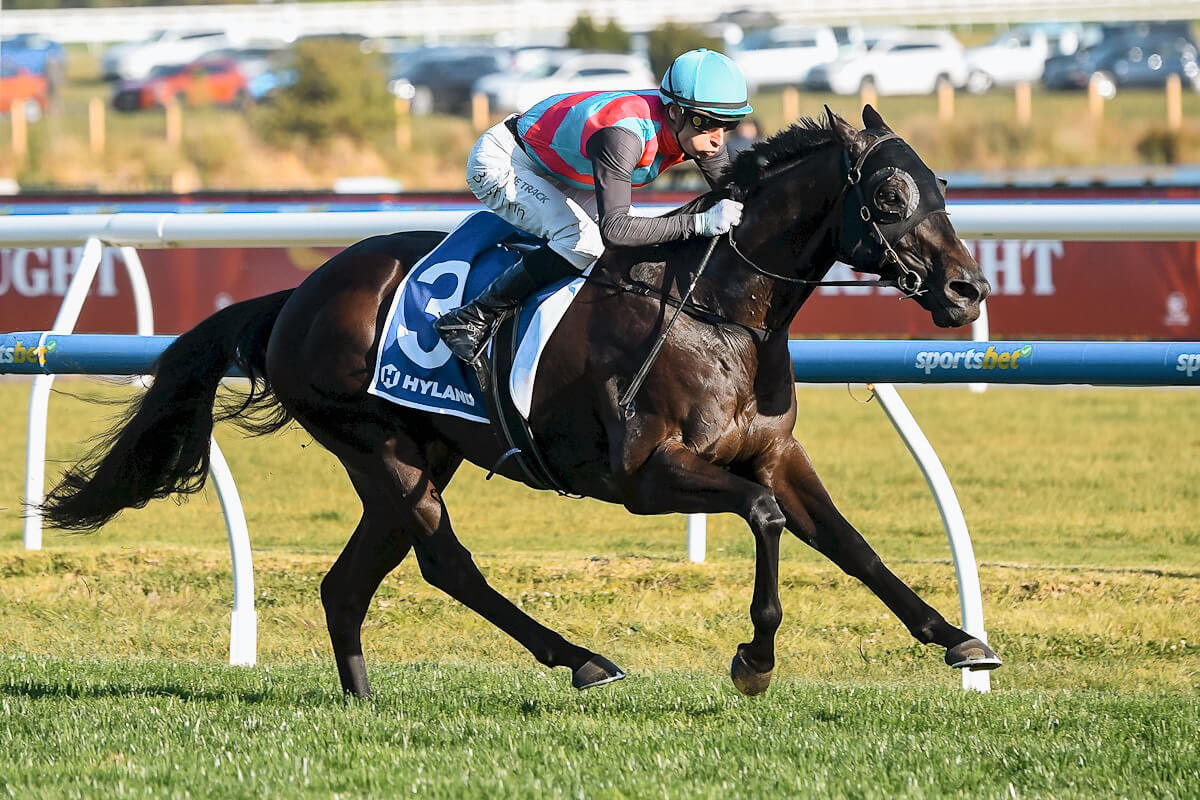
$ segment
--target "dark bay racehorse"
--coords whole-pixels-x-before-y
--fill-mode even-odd
[[[693,213],[728,195],[745,201],[744,219],[731,238],[718,240],[685,314],[681,314],[628,415],[617,403],[657,338],[671,309],[661,298],[626,291],[631,275],[648,276],[668,293],[688,285],[711,241],[695,240],[606,252],[548,344],[533,397],[531,428],[551,468],[568,491],[623,505],[634,514],[735,512],[747,521],[757,546],[750,614],[754,634],[732,657],[731,678],[748,695],[766,690],[774,665],[774,637],[782,617],[777,582],[780,535],[785,528],[872,589],[919,641],[944,647],[946,663],[959,668],[994,668],[1000,661],[986,644],[949,623],[888,569],[833,504],[793,432],[797,401],[787,343],[789,323],[836,258],[893,282],[945,328],[972,322],[990,288],[946,216],[941,185],[913,150],[868,105],[861,132],[828,110],[822,122],[805,120],[738,157],[726,186],[674,212]],[[385,575],[414,550],[424,578],[504,630],[547,667],[568,666],[579,689],[624,677],[612,662],[539,624],[490,587],[456,537],[441,494],[463,459],[489,469],[506,449],[488,425],[401,407],[368,394],[386,311],[405,272],[440,240],[442,233],[403,233],[362,240],[333,257],[295,289],[228,306],[178,338],[157,362],[154,384],[91,455],[67,472],[45,501],[46,519],[58,527],[93,531],[124,509],[203,485],[213,420],[236,418],[255,434],[278,429],[293,418],[343,463],[364,506],[359,524],[322,584],[321,594],[342,686],[348,694],[370,695],[359,634],[371,598]],[[232,363],[253,379],[251,394],[242,404],[213,410],[218,383]],[[513,480],[524,480],[512,460],[499,471]]]

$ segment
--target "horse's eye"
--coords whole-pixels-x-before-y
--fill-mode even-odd
[[[904,202],[903,197],[895,187],[888,186],[883,188],[878,196],[881,206],[892,208],[903,206]]]

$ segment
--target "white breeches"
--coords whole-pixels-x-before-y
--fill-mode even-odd
[[[599,258],[604,249],[596,217],[596,198],[593,190],[576,188],[545,175],[519,146],[509,130],[502,121],[482,134],[472,150],[467,163],[467,186],[484,205],[511,224],[527,232],[547,239],[550,247],[582,272]]]

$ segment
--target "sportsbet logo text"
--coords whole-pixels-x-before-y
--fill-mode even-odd
[[[1178,355],[1176,363],[1176,371],[1185,373],[1186,377],[1190,378],[1200,370],[1200,354],[1185,354]]]
[[[1009,370],[1018,370],[1021,358],[1027,360],[1031,357],[1033,349],[1032,345],[1026,345],[1020,349],[1009,352],[1001,352],[990,346],[985,350],[970,349],[956,352],[940,351],[924,351],[917,354],[914,366],[928,375],[938,369],[988,370],[992,369]]]
[[[10,364],[37,363],[44,367],[46,363],[46,354],[55,351],[56,343],[52,341],[43,346],[26,347],[22,342],[18,341],[14,346],[0,346],[0,364]]]

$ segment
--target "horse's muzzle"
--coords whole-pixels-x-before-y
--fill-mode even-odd
[[[920,299],[928,298],[928,302],[923,303],[937,326],[945,328],[959,327],[972,323],[981,315],[981,303],[991,294],[991,287],[986,279],[981,275],[977,277],[968,276],[954,279],[947,282],[942,292],[930,291]]]

